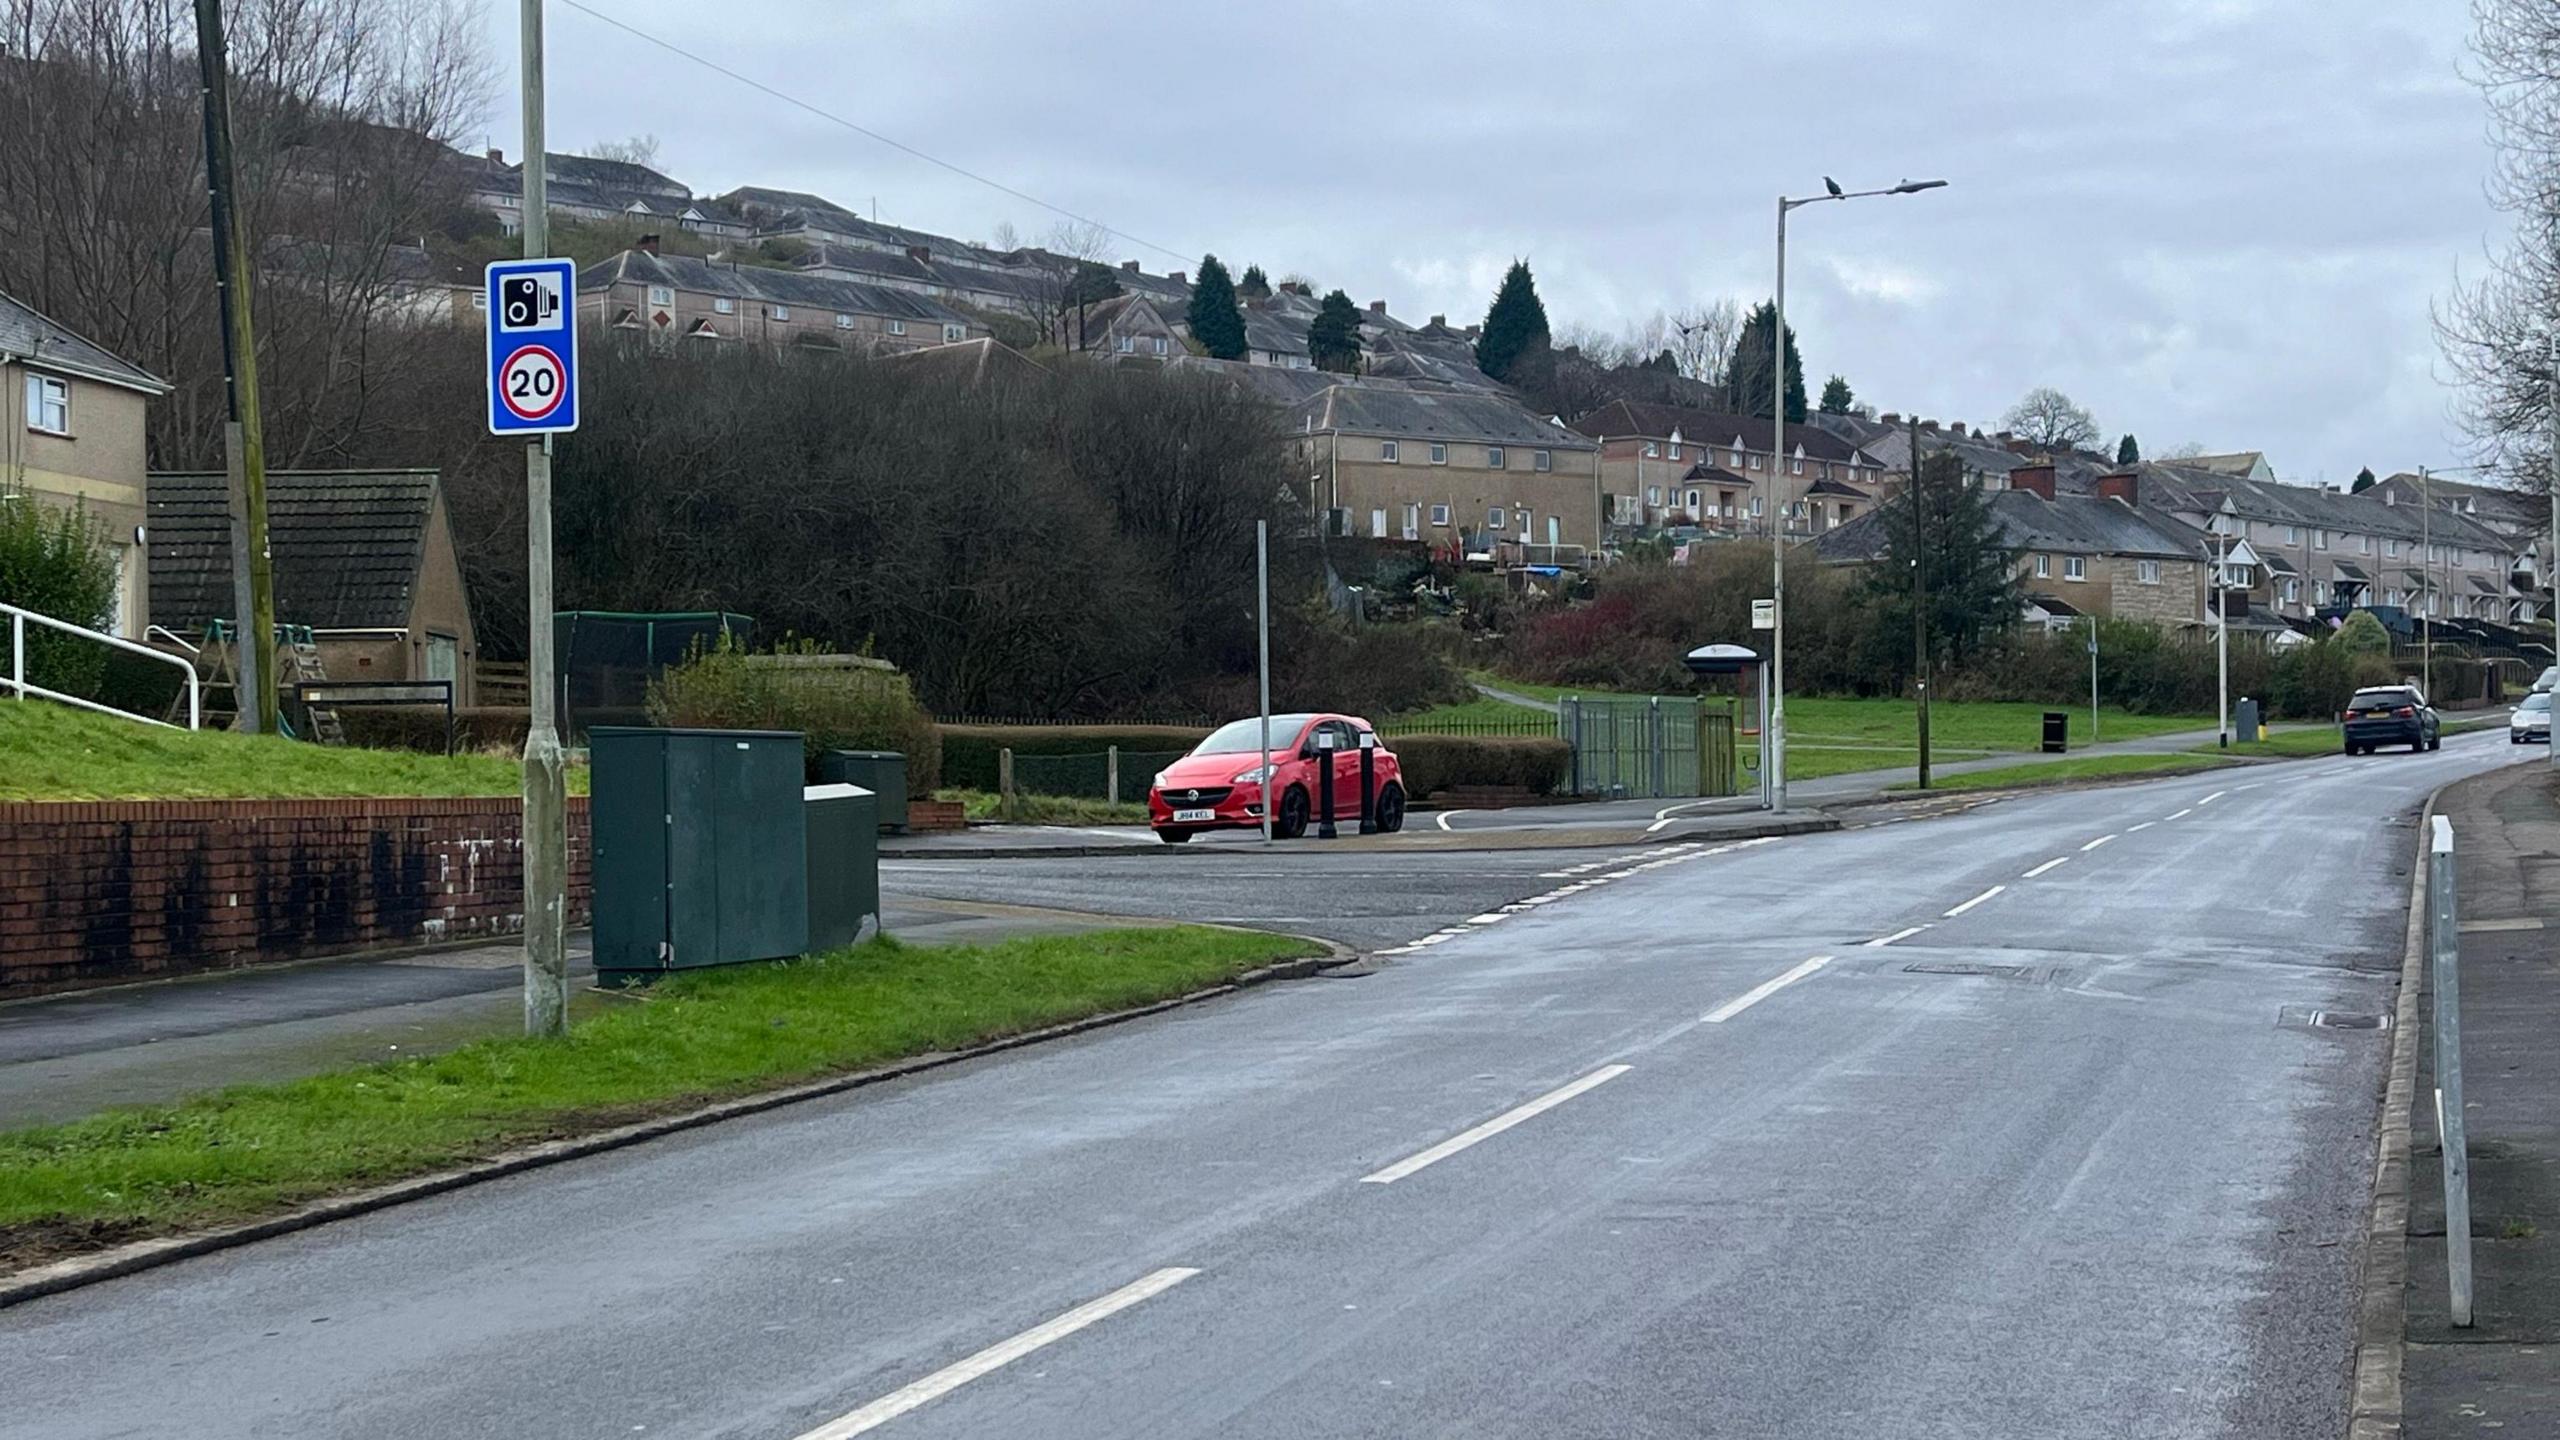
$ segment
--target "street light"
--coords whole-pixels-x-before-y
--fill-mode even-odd
[[[1783,656],[1784,652],[1784,527],[1790,502],[1784,493],[1785,455],[1785,259],[1787,216],[1792,209],[1828,201],[1914,193],[1946,186],[1947,180],[1904,180],[1891,187],[1848,192],[1826,177],[1824,194],[1798,198],[1777,198],[1776,277],[1773,332],[1772,555],[1773,585],[1773,620],[1770,667],[1771,705],[1762,746],[1762,762],[1770,778],[1773,811],[1782,813],[1786,807]]]

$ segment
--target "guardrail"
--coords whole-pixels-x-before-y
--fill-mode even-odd
[[[2473,1285],[2466,1129],[2462,1084],[2459,988],[2459,935],[2454,837],[2448,818],[2433,815],[2426,886],[2429,925],[2435,1074],[2435,1103],[2445,1200],[2450,1322],[2465,1329],[2473,1325]]]
[[[186,677],[188,721],[185,729],[201,729],[201,681],[192,664],[180,658],[138,643],[0,602],[0,611],[9,617],[11,666],[7,682],[10,693],[20,701],[31,695],[89,710],[171,728],[178,728],[168,722],[36,685],[27,678],[26,626],[31,623],[179,667]]]

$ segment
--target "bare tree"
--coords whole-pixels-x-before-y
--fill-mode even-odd
[[[2448,367],[2463,390],[2456,412],[2479,457],[2519,483],[2541,490],[2547,483],[2551,336],[2560,329],[2560,174],[2560,11],[2544,0],[2473,0],[2473,60],[2467,71],[2487,105],[2493,161],[2487,188],[2492,204],[2513,218],[2513,230],[2472,281],[2460,280],[2435,309],[2435,323]]]
[[[1020,248],[1022,243],[1016,226],[1010,220],[998,222],[984,247],[996,253],[1010,253]]]
[[[1712,384],[1719,383],[1729,368],[1732,352],[1741,334],[1745,317],[1740,303],[1728,298],[1685,307],[1666,316],[1665,344],[1672,350],[1681,376]]]
[[[2091,445],[2099,438],[2100,431],[2090,412],[2071,401],[2065,393],[2051,387],[2036,387],[2006,413],[2001,426],[2033,444],[2050,449],[2065,449]]]
[[[595,159],[631,164],[654,169],[658,162],[661,148],[659,138],[651,133],[638,133],[621,140],[598,141],[590,147],[587,154]]]
[[[1074,320],[1089,291],[1076,283],[1086,267],[1101,264],[1111,250],[1111,233],[1099,224],[1062,220],[1051,226],[1029,256],[1031,267],[1018,275],[1021,309],[1046,344],[1070,345]]]

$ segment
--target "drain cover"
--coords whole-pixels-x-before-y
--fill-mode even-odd
[[[2278,1020],[2280,1025],[2351,1031],[2381,1031],[2390,1028],[2390,1017],[2386,1014],[2334,1011],[2290,1004],[2280,1009]]]
[[[2027,967],[1954,961],[1922,961],[1908,964],[1902,967],[1906,973],[2019,978],[2028,974]]]

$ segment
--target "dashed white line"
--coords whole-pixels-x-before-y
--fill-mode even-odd
[[[2063,856],[2049,860],[2025,872],[2024,878],[2030,879],[2039,877],[2068,862],[2071,857]]]
[[[1082,1329],[1147,1300],[1200,1273],[1197,1268],[1169,1266],[990,1347],[799,1436],[797,1440],[850,1440]]]
[[[2198,807],[2209,804],[2225,795],[2229,791],[2216,791],[2201,798],[2197,803]]]
[[[1391,1184],[1507,1130],[1625,1073],[1631,1067],[1614,1063],[1482,1123],[1395,1164],[1363,1177],[1360,1184]]]
[[[1943,918],[1953,918],[1961,915],[2005,891],[2006,885],[1995,885],[1969,900],[1945,912]]]
[[[2154,821],[2145,821],[2131,826],[2126,833],[2134,833],[2150,828],[2158,822]]]
[[[2108,843],[2118,836],[2111,833],[2096,838],[2079,847],[2082,853],[2092,851]]]
[[[2164,822],[2177,820],[2193,813],[2193,806],[2163,817]]]
[[[1764,982],[1703,1016],[1704,1023],[1722,1023],[1790,985],[1818,971],[1835,957],[1815,956],[1804,961],[1782,974]]]
[[[1924,924],[1910,926],[1891,934],[1864,942],[1866,948],[1877,948],[1889,945],[1923,932],[1928,926]]]

